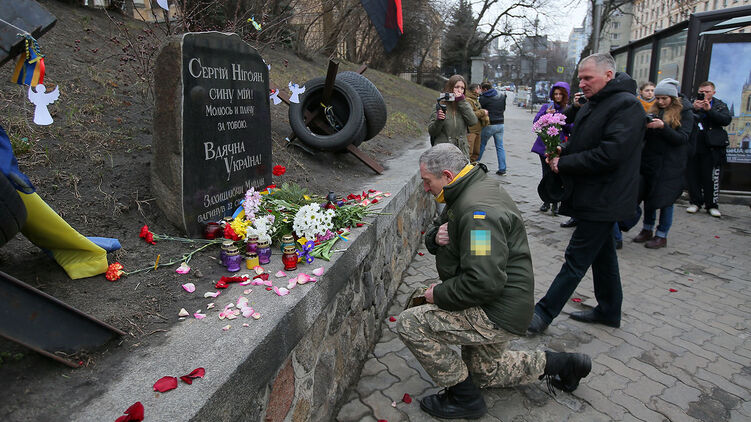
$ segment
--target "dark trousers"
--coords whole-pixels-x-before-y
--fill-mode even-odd
[[[718,207],[719,194],[720,166],[715,164],[715,159],[711,150],[704,153],[698,152],[688,159],[687,168],[687,181],[690,203],[696,205],[700,208],[703,204],[707,209]]]
[[[595,296],[598,304],[595,310],[599,317],[613,323],[620,322],[621,317],[622,291],[617,258],[613,233],[614,222],[599,222],[579,220],[565,252],[565,261],[560,271],[553,281],[546,294],[535,306],[535,311],[546,323],[550,323],[558,315],[573,293],[591,265],[592,268]]]

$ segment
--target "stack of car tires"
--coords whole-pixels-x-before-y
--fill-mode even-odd
[[[299,103],[291,103],[289,110],[289,122],[296,136],[306,144],[322,150],[343,150],[350,144],[358,146],[363,142],[376,136],[385,126],[387,115],[385,101],[375,85],[363,76],[355,72],[347,71],[337,74],[328,109],[323,109],[322,100],[325,81],[324,77],[313,78],[305,83],[305,92],[301,97]],[[312,122],[305,124],[305,114],[322,112],[321,123]]]

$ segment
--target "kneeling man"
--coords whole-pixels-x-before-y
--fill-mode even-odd
[[[424,189],[436,196],[437,201],[447,205],[425,236],[426,247],[436,258],[436,266],[442,283],[432,285],[424,292],[427,304],[407,309],[399,315],[397,329],[401,338],[435,382],[446,389],[438,394],[421,399],[421,408],[431,415],[442,418],[479,418],[487,412],[479,387],[506,387],[530,382],[548,376],[552,385],[565,391],[573,391],[592,368],[589,356],[581,354],[534,351],[507,351],[507,343],[525,332],[533,313],[534,280],[530,252],[522,216],[511,198],[495,179],[486,176],[487,169],[483,164],[471,165],[461,151],[451,144],[438,144],[421,155],[419,160]],[[451,345],[461,345],[461,356],[452,350]]]

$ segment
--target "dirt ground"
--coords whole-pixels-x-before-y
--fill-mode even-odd
[[[158,253],[163,263],[188,251],[184,244],[169,242],[148,245],[138,238],[139,228],[146,223],[156,233],[181,236],[157,208],[150,183],[153,99],[150,95],[151,78],[150,63],[166,35],[160,27],[108,15],[103,11],[76,7],[50,0],[39,2],[58,18],[56,26],[39,40],[47,67],[45,85],[59,87],[62,96],[50,109],[55,122],[48,128],[32,124],[33,106],[27,101],[25,89],[8,82],[14,63],[10,62],[0,67],[0,123],[10,136],[21,167],[34,183],[40,196],[73,227],[84,235],[118,238],[123,249],[108,255],[109,263],[120,261],[127,271],[152,265]],[[0,420],[56,420],[96,394],[99,382],[115,375],[118,356],[136,352],[160,341],[173,323],[180,308],[197,309],[206,302],[199,295],[187,300],[174,296],[174,287],[185,282],[185,276],[174,273],[174,267],[125,277],[117,282],[108,282],[103,275],[81,280],[70,280],[58,265],[34,245],[20,235],[0,249],[0,270],[17,278],[128,334],[100,348],[69,356],[82,365],[74,370],[8,341],[0,339]],[[285,165],[287,173],[273,182],[295,181],[318,195],[332,190],[344,195],[378,179],[372,171],[348,153],[322,153],[310,155],[296,148],[287,148],[284,138],[290,135],[286,105],[272,106],[273,164]],[[365,74],[382,91],[390,114],[383,132],[360,147],[383,164],[426,136],[425,127],[437,93],[398,78],[369,69]],[[289,81],[300,82],[325,74],[327,58],[303,61],[284,49],[266,46],[258,50],[271,66],[270,79],[281,87]],[[214,250],[194,256],[190,278],[201,292],[216,280],[208,276],[217,267]],[[355,70],[357,65],[342,62],[340,70]]]

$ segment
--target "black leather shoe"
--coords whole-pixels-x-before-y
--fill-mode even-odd
[[[567,392],[572,392],[578,387],[580,380],[588,375],[591,370],[591,359],[588,355],[579,353],[551,352],[546,350],[546,364],[544,373],[540,378],[548,377],[550,384],[554,387]]]
[[[448,388],[436,394],[425,397],[420,401],[420,406],[422,410],[431,415],[439,418],[450,419],[476,419],[481,417],[487,413],[487,408],[479,388],[473,384],[470,377],[456,385]]]
[[[575,227],[577,224],[577,220],[573,218],[568,218],[570,219],[565,222],[560,224],[560,226],[566,228]]]
[[[572,312],[569,317],[578,321],[589,323],[597,323],[616,328],[620,328],[620,321],[609,321],[602,318],[593,310],[585,311]]]
[[[539,211],[543,212],[547,212],[550,208],[550,207],[549,203],[545,202],[540,206]]]
[[[546,330],[549,324],[544,321],[537,313],[533,313],[533,317],[527,330],[532,333],[536,334],[541,333]]]
[[[506,171],[503,171],[499,170],[495,173],[498,175],[502,176],[506,174]]]

